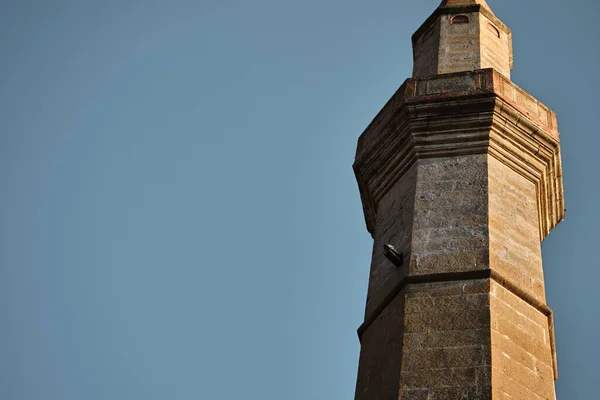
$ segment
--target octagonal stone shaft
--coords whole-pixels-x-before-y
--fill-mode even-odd
[[[546,306],[540,242],[564,216],[558,132],[554,113],[496,71],[489,69],[407,80],[360,137],[354,166],[361,193],[368,228],[373,236],[374,244],[364,324],[359,328],[362,349],[355,400],[418,400],[471,399],[553,400],[556,371],[552,311]],[[405,256],[403,265],[395,265],[386,257],[385,245],[390,244]]]

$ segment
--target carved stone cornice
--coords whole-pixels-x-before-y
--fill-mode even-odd
[[[388,191],[418,159],[437,157],[448,157],[472,154],[489,154],[529,180],[536,185],[541,241],[564,217],[564,203],[558,132],[555,113],[500,74],[489,69],[428,77],[408,79],[392,97],[360,137],[354,167],[360,190],[368,229],[373,235],[378,204]]]

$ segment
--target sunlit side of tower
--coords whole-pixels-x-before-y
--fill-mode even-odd
[[[355,400],[385,400],[500,399],[523,400],[555,399],[554,381],[557,377],[552,312],[546,303],[540,243],[564,217],[564,207],[559,137],[555,113],[509,80],[513,63],[511,30],[496,17],[484,0],[445,0],[413,36],[414,64],[413,77],[405,81],[360,137],[354,167],[360,190],[367,226],[374,242],[364,322],[358,332],[362,343]]]

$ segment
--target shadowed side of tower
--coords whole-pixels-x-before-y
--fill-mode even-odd
[[[387,103],[359,139],[355,168],[368,229],[373,236],[374,244],[364,324],[359,328],[361,347],[356,400],[427,399],[509,399],[518,400],[555,399],[554,380],[557,376],[552,314],[546,304],[540,242],[564,218],[564,209],[558,128],[555,113],[510,81],[512,62],[512,34],[483,0],[445,0],[413,36],[415,71]],[[390,244],[397,254],[390,258]]]

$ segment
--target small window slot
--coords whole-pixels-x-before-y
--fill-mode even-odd
[[[490,23],[488,23],[487,26],[490,31],[496,36],[499,38],[500,38],[500,33],[498,29],[493,25]]]
[[[469,17],[465,15],[457,15],[453,17],[452,17],[450,21],[451,24],[468,24],[469,22]]]

